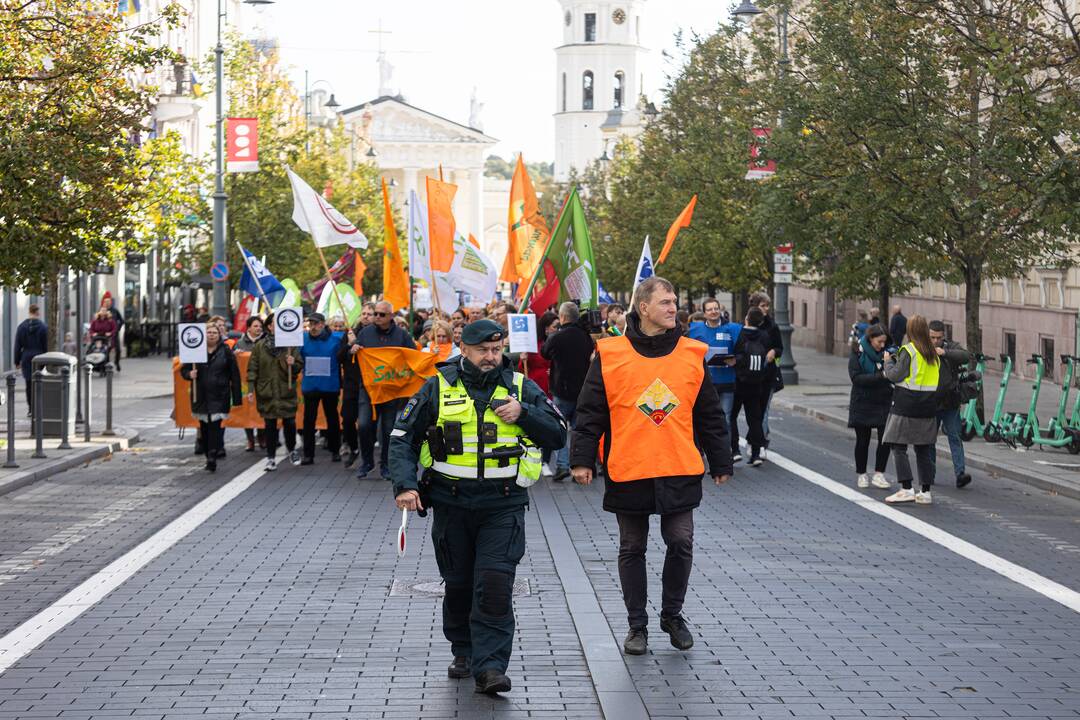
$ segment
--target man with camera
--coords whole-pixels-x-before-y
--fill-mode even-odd
[[[962,385],[976,381],[968,376],[968,368],[971,358],[970,353],[958,344],[945,339],[945,326],[942,321],[936,320],[929,323],[929,332],[932,343],[944,351],[943,360],[941,364],[939,386],[939,410],[937,415],[939,426],[945,433],[948,438],[957,487],[962,488],[970,484],[972,478],[966,471],[963,441],[961,434],[962,424],[960,414]]]
[[[576,302],[563,302],[559,309],[560,329],[548,337],[541,349],[541,356],[550,361],[550,388],[556,406],[572,429],[575,424],[577,403],[591,360],[595,345],[588,328],[589,316],[583,318]],[[555,482],[562,482],[570,475],[568,446],[564,444],[555,454]]]
[[[505,329],[487,318],[464,327],[460,357],[441,365],[399,414],[391,438],[390,465],[397,508],[421,512],[433,506],[432,537],[436,560],[445,585],[442,628],[455,657],[447,672],[451,679],[475,678],[476,691],[491,694],[511,690],[511,680],[505,675],[513,645],[514,621],[512,598],[516,568],[525,550],[525,507],[529,501],[527,488],[541,477],[542,449],[553,449],[566,443],[566,425],[538,385],[512,369],[502,352]],[[423,479],[417,482],[417,463],[423,467]]]

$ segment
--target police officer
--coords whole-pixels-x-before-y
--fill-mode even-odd
[[[510,658],[515,624],[511,601],[516,569],[525,549],[524,510],[529,500],[526,488],[540,478],[541,450],[563,447],[568,427],[538,385],[513,370],[503,353],[504,328],[486,318],[464,327],[460,356],[439,365],[436,373],[402,409],[391,435],[390,468],[397,507],[417,511],[433,508],[432,537],[437,562],[444,582],[443,629],[454,658],[447,675],[454,680],[474,676],[478,693],[508,692],[512,683],[505,673]],[[421,480],[417,480],[418,464],[424,468]]]

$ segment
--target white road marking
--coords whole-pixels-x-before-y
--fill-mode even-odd
[[[1022,585],[1080,614],[1080,593],[974,545],[928,523],[896,509],[875,498],[869,497],[800,464],[771,451],[769,451],[769,462],[865,509],[900,525],[925,538],[963,557]]]
[[[143,567],[176,544],[262,477],[264,461],[260,460],[192,508],[136,547],[85,581],[51,605],[22,624],[0,639],[0,675],[14,664],[121,585]]]

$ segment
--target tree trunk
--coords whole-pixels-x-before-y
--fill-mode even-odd
[[[887,325],[890,309],[889,311],[891,296],[891,286],[888,277],[879,277],[879,293],[877,301],[878,303],[879,317],[883,323]]]
[[[46,313],[44,318],[48,329],[48,349],[53,350],[60,349],[60,331],[62,320],[62,312],[59,289],[59,273],[53,268],[48,274],[43,283]]]
[[[982,352],[982,338],[980,317],[981,303],[981,289],[983,278],[983,269],[981,263],[971,262],[964,267],[965,293],[965,325],[966,347],[968,351],[974,355]],[[982,390],[979,394],[976,405],[978,416],[984,419],[985,397],[986,383],[982,383]]]

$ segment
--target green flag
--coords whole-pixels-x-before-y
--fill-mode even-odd
[[[362,303],[352,286],[346,283],[337,283],[327,282],[323,289],[322,295],[318,304],[317,311],[324,314],[329,322],[336,315],[343,316],[349,326],[355,325],[359,320],[362,310]],[[337,301],[340,296],[340,305]]]
[[[592,247],[582,203],[575,186],[572,188],[555,225],[543,259],[536,272],[523,299],[522,308],[526,307],[530,301],[536,286],[537,280],[545,275],[545,266],[549,264],[558,280],[559,286],[558,303],[577,299],[583,308],[598,309],[598,285]]]
[[[291,278],[286,278],[281,281],[281,285],[285,288],[286,292],[282,299],[276,307],[301,307],[302,292],[296,281]]]

